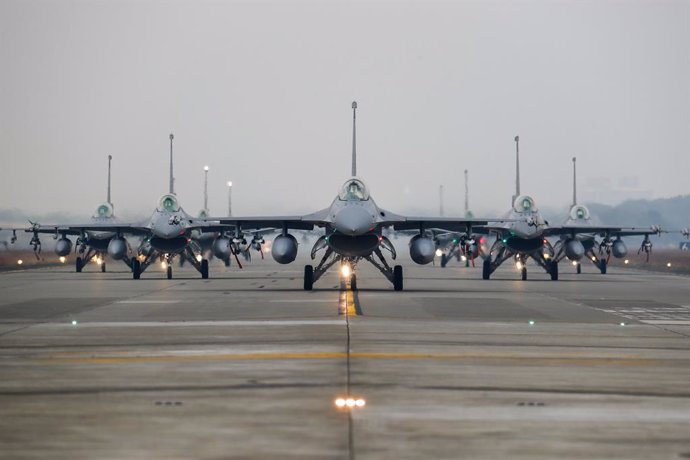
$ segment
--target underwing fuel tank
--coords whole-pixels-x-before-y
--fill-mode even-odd
[[[280,235],[275,238],[272,245],[271,253],[275,261],[281,264],[288,264],[294,261],[297,255],[298,245],[297,241],[293,235],[288,234],[286,235]]]
[[[72,242],[68,238],[62,237],[56,241],[55,251],[58,256],[66,256],[70,254],[72,247]]]
[[[565,253],[567,258],[572,261],[577,261],[581,260],[585,253],[585,249],[583,245],[579,240],[573,239],[569,239],[565,244]]]
[[[120,260],[124,258],[127,253],[128,248],[125,239],[121,237],[115,237],[110,240],[107,249],[108,254],[115,260]]]
[[[431,238],[420,235],[415,235],[410,241],[409,248],[410,246],[410,255],[413,261],[418,264],[423,265],[427,264],[433,261],[435,255],[436,247],[435,243]]]

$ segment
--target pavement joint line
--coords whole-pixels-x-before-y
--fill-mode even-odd
[[[64,357],[53,355],[31,359],[33,363],[48,364],[110,364],[188,362],[274,360],[346,359],[348,367],[347,389],[350,390],[350,380],[349,367],[351,359],[399,360],[418,360],[475,361],[487,364],[515,363],[520,365],[533,364],[592,366],[648,366],[664,364],[676,366],[690,364],[689,359],[588,357],[543,357],[512,355],[508,354],[487,355],[475,353],[455,354],[351,352],[348,341],[348,350],[344,352],[296,352],[229,354],[225,353],[188,355],[137,355],[133,356],[113,355],[96,355]]]
[[[316,325],[345,325],[344,319],[316,319],[314,320],[238,320],[216,321],[151,321],[121,322],[80,322],[78,326],[75,326],[70,323],[63,322],[55,323],[57,322],[36,323],[31,325],[38,327],[65,328],[75,329],[76,328],[102,328],[143,327],[218,327],[239,326],[243,327],[248,326],[293,326]]]

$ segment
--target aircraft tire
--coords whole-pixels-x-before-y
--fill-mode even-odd
[[[166,275],[168,280],[172,279],[172,274],[173,276],[172,269],[172,268],[169,264],[166,270]]]
[[[77,257],[76,260],[75,265],[76,271],[77,273],[81,273],[83,268],[83,260],[81,257]]]
[[[101,272],[104,273],[106,272],[106,264],[104,260],[101,265]]]
[[[136,280],[140,279],[141,273],[141,265],[139,260],[135,258],[132,261],[132,269],[133,279]]]
[[[491,271],[491,262],[489,258],[485,259],[484,258],[482,269],[483,267],[482,273],[482,277],[485,281],[490,279]]]
[[[353,291],[357,290],[357,279],[355,274],[353,274],[350,279],[350,287]]]
[[[440,263],[440,267],[445,268],[448,262],[448,258],[446,254],[444,252],[441,257]]]
[[[521,277],[522,281],[526,281],[527,279],[527,271],[526,267],[523,267],[521,270]]]
[[[226,268],[231,266],[231,259],[229,256],[223,261]]]
[[[576,272],[577,274],[581,274],[581,263],[578,262],[576,268]]]
[[[209,275],[209,264],[207,259],[202,259],[201,264],[201,275],[202,279],[208,279]]]
[[[607,264],[606,259],[601,258],[599,262],[599,267],[601,274],[606,274],[607,272]]]
[[[553,281],[557,281],[559,276],[559,271],[558,264],[555,260],[550,263],[550,272],[551,280]]]
[[[314,276],[313,265],[306,265],[304,271],[304,290],[309,291],[313,290]]]
[[[402,291],[403,289],[403,269],[401,265],[395,265],[393,271],[393,280],[394,290],[397,291]]]

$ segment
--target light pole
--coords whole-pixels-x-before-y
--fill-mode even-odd
[[[228,189],[228,216],[231,217],[232,215],[232,181],[228,181],[227,183]]]

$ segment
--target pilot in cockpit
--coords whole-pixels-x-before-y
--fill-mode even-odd
[[[362,201],[368,199],[368,193],[364,184],[360,181],[355,179],[350,181],[345,184],[340,194],[340,199],[346,201]]]

